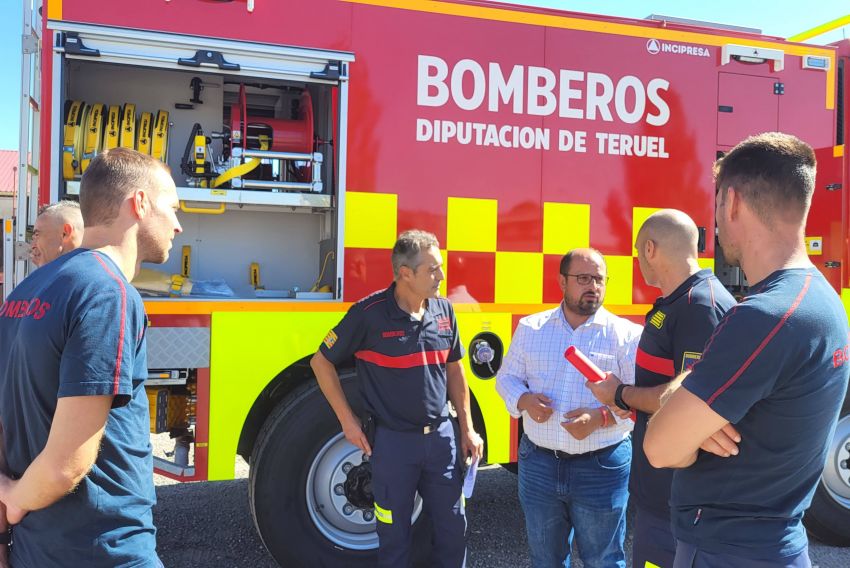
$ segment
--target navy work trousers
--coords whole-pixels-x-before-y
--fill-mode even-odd
[[[782,559],[770,560],[756,560],[725,554],[708,552],[682,540],[678,540],[673,568],[812,568],[808,552],[808,546],[801,552],[793,556]]]
[[[676,539],[672,536],[670,515],[660,516],[655,512],[636,506],[635,523],[633,530],[632,565],[635,568],[673,568],[676,552]]]
[[[433,523],[434,546],[432,565],[447,568],[459,568],[465,566],[465,539],[466,523],[462,493],[461,459],[454,424],[451,420],[445,420],[431,433],[392,431],[378,425],[371,459],[377,530],[379,540],[378,567],[406,568],[411,565],[412,531],[411,522],[416,492],[421,496],[424,510],[428,512]]]

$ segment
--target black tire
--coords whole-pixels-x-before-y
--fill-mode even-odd
[[[850,396],[844,402],[834,437],[829,443],[829,450],[824,474],[819,482],[810,507],[803,519],[807,529],[815,538],[828,545],[845,547],[850,546]]]
[[[308,481],[311,487],[330,487],[330,480],[316,483],[316,468],[311,479],[311,468],[327,460],[339,462],[338,457],[350,451],[351,463],[359,462],[359,452],[342,438],[339,423],[316,383],[312,381],[299,387],[276,407],[266,420],[257,439],[252,456],[249,480],[249,497],[252,516],[261,539],[268,551],[281,566],[306,566],[349,567],[372,566],[376,563],[377,539],[373,523],[369,532],[345,531],[326,519],[340,518],[330,507],[320,507],[308,500]],[[341,376],[342,387],[355,413],[362,409],[361,399],[356,389],[354,372]],[[414,533],[416,542],[422,540],[421,520],[421,514]],[[363,511],[356,511],[350,518],[362,523],[358,530],[363,530]],[[330,508],[331,515],[320,514]],[[418,542],[414,554],[421,548]]]

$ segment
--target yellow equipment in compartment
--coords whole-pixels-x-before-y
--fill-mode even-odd
[[[74,100],[67,103],[63,135],[62,154],[62,165],[63,179],[67,181],[78,179],[86,170],[94,157],[101,151],[119,147],[134,149],[142,153],[150,155],[164,163],[168,160],[169,112],[160,109],[156,114],[149,112],[142,112],[137,122],[136,107],[133,103],[127,103],[122,106],[97,103],[89,105],[84,101]]]
[[[135,105],[131,103],[126,103],[123,108],[122,113],[121,128],[119,136],[119,146],[124,148],[135,149],[136,118]]]
[[[260,283],[260,267],[258,262],[252,262],[249,267],[249,282],[251,286],[255,289],[263,289]]]
[[[161,110],[157,112],[156,119],[154,123],[151,149],[149,154],[156,159],[163,162],[167,162],[168,144],[168,126],[169,112]]]
[[[105,150],[118,147],[119,141],[120,123],[119,125],[121,111],[121,107],[117,105],[112,105],[108,106],[106,125],[103,141],[102,149]]]
[[[97,103],[91,106],[86,122],[84,148],[81,160],[80,173],[85,173],[91,161],[101,148],[104,129],[104,104]]]
[[[150,155],[151,145],[152,125],[152,116],[150,112],[142,112],[138,124],[137,133],[136,150],[143,154]]]
[[[205,173],[206,153],[206,136],[202,133],[194,136],[194,157],[195,173],[200,175]],[[206,187],[207,184],[206,180],[202,180],[201,187]]]
[[[194,395],[195,387],[193,383],[186,386],[190,394],[177,394],[170,392],[170,388],[162,387],[146,387],[146,393],[149,401],[150,415],[150,432],[155,435],[175,429],[184,429],[190,426],[195,413],[195,406]]]
[[[62,150],[62,156],[63,178],[66,180],[73,180],[75,176],[80,175],[80,161],[83,138],[84,121],[87,108],[83,101],[72,101],[68,107],[65,123]]]
[[[150,417],[150,430],[152,434],[158,434],[167,431],[168,390],[165,388],[146,388],[146,393],[149,401]]]
[[[185,245],[182,247],[181,262],[181,276],[185,278],[191,278],[191,245]]]

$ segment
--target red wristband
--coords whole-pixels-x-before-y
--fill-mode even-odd
[[[600,406],[599,409],[601,411],[603,420],[602,427],[604,428],[608,426],[609,424],[609,412],[606,406]]]

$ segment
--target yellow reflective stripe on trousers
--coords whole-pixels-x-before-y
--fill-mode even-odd
[[[388,524],[392,524],[392,511],[390,510],[384,509],[375,502],[374,506],[376,518],[379,521]]]
[[[661,568],[661,567],[649,561],[646,561],[645,564],[644,568]]]

